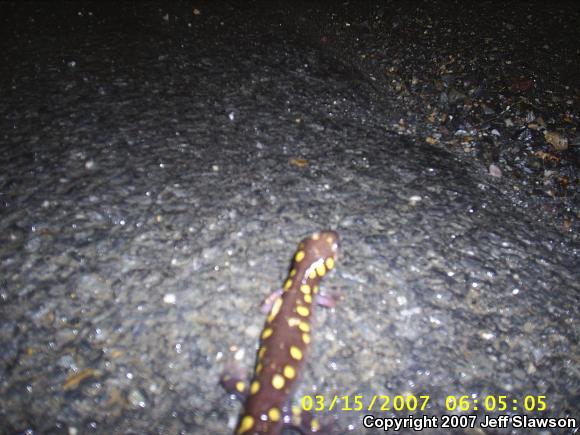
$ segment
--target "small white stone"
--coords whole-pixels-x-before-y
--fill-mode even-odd
[[[176,295],[172,293],[167,293],[169,294],[165,294],[163,298],[164,303],[169,304],[175,304],[176,302]]]
[[[250,337],[253,338],[257,338],[259,335],[261,331],[260,327],[252,324],[253,325],[249,325],[245,330],[245,334]]]
[[[244,357],[245,353],[245,350],[241,348],[236,351],[234,355],[234,359],[237,361],[241,361]]]
[[[491,176],[498,178],[502,177],[502,172],[500,168],[496,165],[494,164],[490,164],[489,168],[489,172]]]
[[[422,311],[421,308],[417,307],[401,311],[400,314],[405,317],[409,317],[415,315],[421,314]]]
[[[409,201],[411,205],[415,205],[416,204],[422,200],[422,197],[418,195],[414,195],[409,198]]]
[[[494,334],[490,332],[481,332],[480,335],[483,339],[487,340],[491,340],[491,339],[495,338],[495,334]]]
[[[429,321],[433,324],[437,325],[441,325],[442,323],[442,321],[434,317],[430,316],[429,317]]]

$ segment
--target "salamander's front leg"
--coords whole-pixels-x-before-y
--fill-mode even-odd
[[[315,302],[320,306],[327,308],[334,308],[337,304],[340,299],[342,299],[338,296],[333,294],[317,294],[315,297]]]
[[[269,296],[265,298],[261,306],[261,311],[266,314],[270,311],[275,301],[280,297],[281,297],[285,290],[281,289],[276,289],[278,290],[273,291]]]

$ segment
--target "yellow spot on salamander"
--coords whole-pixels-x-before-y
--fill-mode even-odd
[[[294,258],[297,263],[301,262],[304,258],[305,256],[305,252],[303,250],[299,250],[295,255],[295,258]]]
[[[294,267],[289,273],[290,278],[291,277],[294,277],[296,275],[297,271]]]
[[[272,322],[272,320],[276,317],[280,310],[282,303],[283,302],[281,297],[277,299],[276,300],[273,305],[270,313],[267,319],[268,322]]]
[[[300,360],[303,358],[303,354],[301,350],[296,346],[291,346],[290,349],[290,354],[292,358],[296,360]]]
[[[296,312],[301,316],[306,317],[310,314],[310,310],[305,306],[297,306],[296,308]]]
[[[318,287],[317,285],[313,287],[313,293],[316,294],[319,292],[319,285]]]
[[[289,379],[293,379],[296,375],[296,371],[295,368],[289,365],[286,365],[283,370],[283,373],[285,377]]]
[[[273,331],[271,327],[270,329],[269,327],[264,329],[261,336],[262,340],[265,340],[272,335]]]
[[[280,390],[284,387],[285,383],[285,380],[283,376],[279,374],[275,374],[272,378],[272,385],[275,389]]]
[[[263,364],[261,363],[257,363],[255,370],[255,373],[258,374],[262,371],[263,368]]]
[[[265,353],[267,348],[265,347],[267,346],[262,346],[259,350],[258,354],[258,358],[261,359],[262,359]]]
[[[319,240],[320,236],[320,234],[318,233],[314,233],[313,235],[312,233],[311,239],[315,241],[318,240]]]
[[[242,434],[250,430],[254,425],[254,419],[251,415],[247,415],[242,418],[242,419],[239,425],[238,432],[236,433],[241,434]]]
[[[313,268],[309,274],[309,278],[312,279],[316,278],[316,270],[314,269]]]
[[[305,296],[304,294],[304,301],[309,304],[312,303],[312,298],[310,294],[306,294]]]
[[[256,380],[252,382],[250,388],[250,392],[251,394],[255,394],[259,391],[260,387],[260,382]]]
[[[326,268],[324,264],[321,264],[316,267],[316,273],[319,275],[317,276],[323,277],[326,273]]]
[[[312,432],[316,432],[320,430],[321,428],[320,422],[315,418],[313,418],[310,423],[310,428]]]
[[[285,283],[283,288],[285,289],[283,290],[288,290],[292,285],[292,281],[291,279],[287,279]]]
[[[301,415],[301,409],[297,406],[292,406],[292,424],[296,426],[300,426],[302,422]]]
[[[332,270],[334,268],[335,262],[333,257],[328,257],[325,262],[326,267],[328,270]]]
[[[297,318],[293,317],[289,318],[288,319],[288,323],[289,327],[299,326],[301,322],[301,320]]]
[[[276,422],[280,421],[281,417],[281,412],[279,408],[271,408],[268,412],[268,417],[269,417],[271,421]]]
[[[303,341],[305,344],[309,344],[311,340],[310,337],[311,336],[307,333],[304,333],[302,336]]]
[[[238,381],[237,383],[236,381],[235,387],[238,392],[243,393],[245,389],[245,383],[242,381]]]
[[[300,322],[298,325],[298,328],[303,332],[310,332],[310,326],[307,322],[301,321]]]
[[[307,284],[302,284],[300,287],[301,292],[305,294],[310,294],[311,292],[311,287]]]
[[[274,303],[271,312],[274,316],[277,315],[283,302],[282,298],[278,298]]]

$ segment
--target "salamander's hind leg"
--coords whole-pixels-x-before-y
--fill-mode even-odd
[[[332,432],[331,428],[329,424],[324,424],[310,412],[302,410],[297,406],[293,406],[292,409],[291,423],[289,425],[291,428],[297,431],[302,435],[330,435]]]
[[[243,401],[245,400],[248,394],[248,382],[245,381],[245,373],[241,370],[233,363],[228,363],[225,370],[220,377],[220,383],[225,390],[230,394],[233,394],[237,398]]]

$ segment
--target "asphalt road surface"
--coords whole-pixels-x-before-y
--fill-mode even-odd
[[[580,278],[574,177],[569,171],[565,194],[522,200],[504,157],[484,163],[448,146],[431,133],[388,77],[373,78],[350,53],[340,56],[347,37],[334,39],[324,24],[339,21],[322,3],[318,8],[272,4],[197,3],[184,1],[171,4],[64,2],[38,3],[7,2],[2,5],[3,59],[0,75],[0,434],[227,434],[233,431],[241,406],[218,385],[219,375],[234,363],[250,375],[264,318],[259,305],[269,293],[282,285],[299,239],[325,227],[339,232],[342,244],[335,271],[322,282],[322,290],[341,298],[334,309],[317,308],[308,360],[295,398],[321,395],[326,408],[338,396],[336,408],[318,413],[330,433],[363,433],[363,415],[387,418],[436,416],[439,425],[423,433],[448,433],[442,415],[473,415],[477,421],[454,419],[457,433],[574,433],[574,429],[482,428],[486,417],[514,416],[580,418],[579,313]],[[357,45],[381,22],[391,31],[412,15],[415,25],[438,31],[437,12],[396,16],[385,7],[364,3],[368,15],[340,28],[358,28]],[[542,151],[563,161],[574,161],[578,101],[573,76],[563,74],[578,64],[560,62],[568,95],[559,99],[570,122],[556,132],[568,138],[569,147]],[[525,126],[530,136],[542,139],[537,113]],[[433,52],[461,41],[434,38]],[[517,32],[521,15],[514,15],[505,30]],[[568,4],[561,21],[579,12]],[[466,13],[474,27],[486,22]],[[564,44],[559,53],[579,55]],[[522,77],[516,86],[533,86]],[[385,50],[396,42],[383,38]],[[482,66],[494,61],[479,55]],[[355,396],[366,409],[358,411]]]

